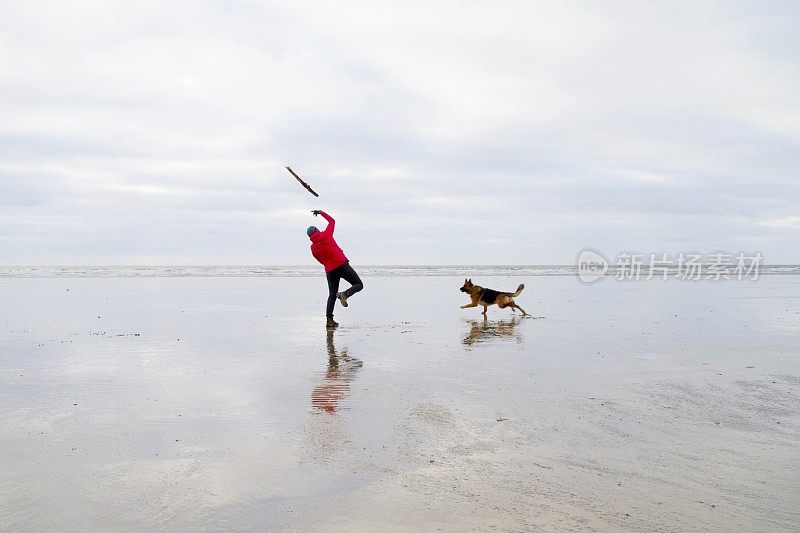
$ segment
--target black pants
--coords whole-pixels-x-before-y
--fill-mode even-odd
[[[340,280],[345,279],[352,286],[348,289],[342,292],[349,297],[363,289],[363,284],[356,271],[352,268],[348,262],[337,268],[331,271],[326,273],[327,281],[329,289],[329,294],[327,302],[326,313],[326,317],[332,317],[339,287]]]

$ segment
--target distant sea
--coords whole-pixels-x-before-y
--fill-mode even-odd
[[[321,267],[317,266],[0,266],[0,278],[99,278],[168,277],[305,277],[321,275]],[[462,265],[443,266],[439,265],[385,265],[379,266],[355,265],[360,275],[378,277],[451,276],[577,276],[576,265],[482,265],[478,266]],[[759,275],[800,275],[800,265],[760,265]],[[617,273],[612,264],[605,276],[612,277]],[[660,272],[653,277],[661,277]]]

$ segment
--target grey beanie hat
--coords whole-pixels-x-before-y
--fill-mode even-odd
[[[314,233],[318,231],[319,231],[317,227],[313,226],[309,226],[307,229],[307,235],[310,236]]]

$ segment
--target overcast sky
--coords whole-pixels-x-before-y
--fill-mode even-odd
[[[337,239],[354,264],[570,264],[585,246],[613,256],[620,252],[762,252],[767,263],[800,263],[800,2],[354,2],[0,1],[0,264],[311,264],[305,227],[318,222],[307,211],[321,207],[337,217]],[[312,198],[283,170],[288,163],[322,195]]]

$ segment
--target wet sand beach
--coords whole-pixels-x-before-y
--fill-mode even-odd
[[[324,328],[325,279],[321,277],[184,278],[0,278],[0,530],[305,530],[320,531],[433,530],[564,531],[797,531],[800,525],[800,276],[768,275],[757,281],[603,281],[590,287],[569,276],[484,277],[473,281],[503,291],[527,285],[518,301],[532,316],[525,319],[493,306],[486,321],[477,309],[461,310],[463,277],[364,277],[366,289],[335,315],[341,326],[331,333]]]

